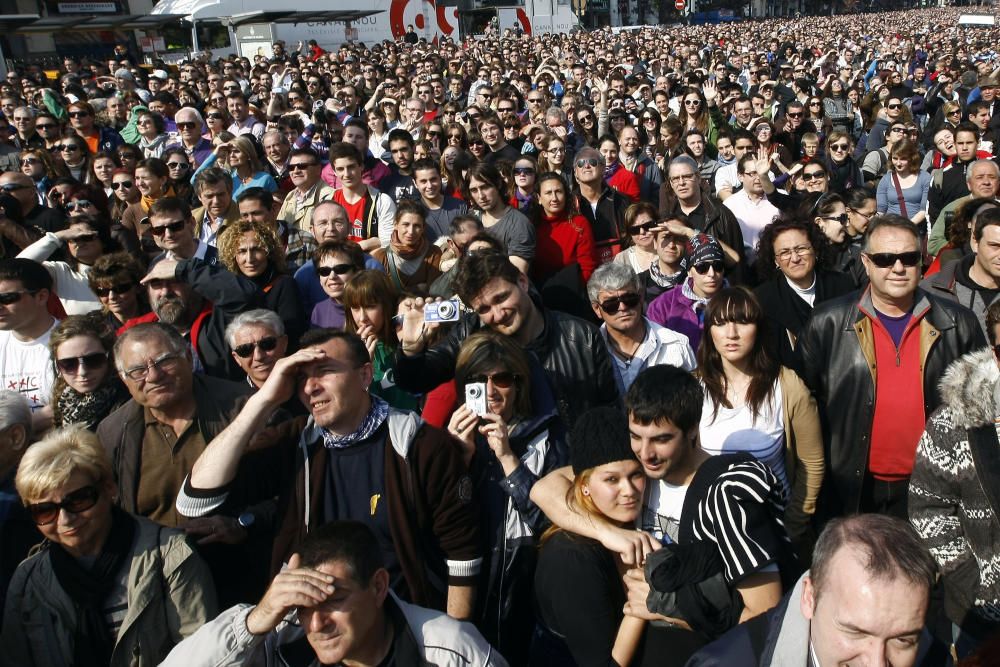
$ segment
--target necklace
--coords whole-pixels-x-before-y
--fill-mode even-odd
[[[613,349],[615,353],[625,364],[626,368],[629,368],[635,356],[645,339],[645,328],[644,326],[643,339],[635,343],[631,353],[626,353],[618,340],[611,338],[614,344]]]

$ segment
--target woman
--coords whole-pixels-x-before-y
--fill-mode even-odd
[[[678,118],[682,126],[682,133],[694,129],[700,131],[706,138],[709,144],[714,148],[718,135],[718,128],[725,126],[725,120],[715,104],[709,107],[709,95],[713,103],[717,92],[717,85],[711,81],[706,81],[703,89],[692,87],[686,88],[682,93],[681,107]]]
[[[645,152],[652,157],[652,148],[655,144],[658,138],[661,125],[663,119],[653,106],[648,106],[641,114],[638,129],[639,141]]]
[[[597,266],[597,255],[589,222],[576,209],[575,200],[562,176],[553,172],[548,172],[540,176],[538,185],[540,211],[535,219],[536,237],[535,257],[532,261],[530,275],[537,286],[543,286],[569,268],[573,275],[562,274],[557,281],[560,285],[568,286],[574,289],[582,289]]]
[[[50,153],[46,150],[37,148],[27,148],[22,150],[20,160],[21,172],[31,178],[35,185],[40,203],[44,203],[46,194],[56,179],[65,175],[64,167],[53,160]]]
[[[560,173],[568,182],[572,180],[572,168],[568,153],[565,139],[554,133],[546,133],[541,142],[541,148],[538,159],[538,167],[540,174],[549,171]]]
[[[864,186],[864,177],[858,164],[852,157],[854,145],[850,135],[837,129],[828,136],[826,144],[825,166],[829,175],[829,182],[828,191],[843,194],[855,188]]]
[[[136,126],[139,136],[138,146],[143,153],[144,158],[162,158],[164,150],[168,142],[169,138],[166,132],[166,125],[161,114],[148,111],[140,111],[136,120]]]
[[[343,297],[346,282],[357,272],[364,270],[365,256],[358,245],[351,242],[327,241],[318,246],[313,255],[313,260],[323,291],[329,298],[315,305],[310,316],[310,326],[314,328],[326,328],[343,329],[346,321]]]
[[[748,128],[755,138],[758,154],[762,156],[768,156],[775,167],[785,173],[794,161],[791,154],[784,145],[774,141],[774,128],[770,121],[760,118],[751,122]]]
[[[954,132],[951,128],[943,127],[933,134],[933,149],[926,152],[921,164],[921,171],[933,172],[934,169],[944,168],[948,166],[952,163],[957,152],[954,141]]]
[[[846,230],[849,220],[846,203],[843,197],[837,194],[827,193],[818,197],[809,209],[807,216],[811,216],[814,222],[824,234],[830,244],[836,247],[843,243],[846,238]]]
[[[585,145],[596,146],[599,135],[598,130],[598,118],[594,109],[588,106],[577,108],[573,122],[578,143],[573,149],[579,149]]]
[[[122,168],[134,172],[138,164],[143,158],[142,152],[135,145],[125,144],[116,148],[116,154],[118,161]]]
[[[115,371],[112,356],[115,339],[115,330],[100,312],[96,311],[83,315],[71,315],[61,321],[51,333],[48,345],[56,368],[56,375],[52,399],[54,426],[59,428],[79,424],[94,432],[101,420],[130,398],[129,394]]]
[[[112,176],[114,172],[118,167],[118,163],[114,155],[108,152],[100,152],[94,155],[92,163],[92,169],[94,178],[92,184],[101,186],[104,191],[105,197],[110,198],[112,194]]]
[[[370,255],[382,264],[396,288],[401,292],[412,292],[420,294],[426,294],[431,283],[441,275],[440,265],[442,256],[441,248],[430,243],[426,235],[426,213],[421,203],[411,200],[401,200],[396,209],[390,244],[387,248],[376,248]]]
[[[122,252],[103,255],[97,259],[88,274],[88,283],[91,290],[99,298],[101,309],[107,321],[115,330],[120,329],[128,321],[141,316],[149,312],[145,289],[140,286],[140,282],[146,273],[145,268],[135,256]]]
[[[709,301],[705,316],[707,332],[698,351],[699,377],[706,391],[699,431],[701,449],[712,455],[744,451],[768,465],[784,486],[789,501],[785,511],[785,526],[794,543],[806,554],[810,547],[807,537],[824,473],[823,441],[817,406],[808,389],[796,373],[771,356],[766,343],[767,329],[763,307],[745,287],[733,287],[722,290]]]
[[[528,155],[523,155],[514,162],[512,170],[512,188],[513,194],[510,201],[510,205],[529,217],[533,215],[538,205],[537,186],[537,173],[536,163],[533,157]]]
[[[445,133],[446,147],[454,147],[464,151],[468,149],[468,139],[465,127],[459,123],[454,122],[445,124]]]
[[[492,555],[481,570],[480,595],[484,597],[479,624],[487,638],[511,664],[527,664],[528,642],[535,625],[532,588],[537,558],[537,541],[548,521],[528,496],[535,481],[567,462],[568,457],[563,426],[544,378],[534,378],[527,352],[509,337],[492,332],[480,332],[466,338],[458,353],[455,371],[456,390],[463,397],[471,384],[483,385],[486,414],[476,414],[463,402],[451,415],[447,429],[461,447],[473,479],[473,487],[483,511],[483,553]],[[511,494],[508,484],[517,480],[517,490]]]
[[[909,219],[919,227],[925,226],[927,198],[932,177],[927,172],[920,170],[921,157],[915,144],[905,139],[896,143],[890,151],[891,167],[879,182],[876,194],[878,212],[897,214]]]
[[[610,134],[600,137],[598,148],[605,162],[604,182],[610,187],[626,197],[631,202],[639,201],[641,192],[639,178],[623,166],[619,158],[620,152],[620,146],[618,140]]]
[[[375,270],[363,270],[352,277],[344,287],[343,301],[346,318],[346,330],[359,336],[366,345],[373,363],[373,377],[368,391],[382,398],[392,407],[403,410],[419,411],[420,398],[396,386],[393,382],[396,353],[399,343],[396,333],[398,319],[396,315],[400,294],[384,272]]]
[[[439,162],[442,176],[442,191],[446,196],[461,197],[461,183],[462,179],[461,174],[456,166],[461,156],[465,156],[467,162],[470,158],[468,153],[458,148],[448,145],[442,152],[441,158]]]
[[[780,218],[763,228],[759,239],[756,271],[762,282],[755,291],[768,320],[770,336],[766,339],[772,356],[784,366],[798,368],[795,352],[797,338],[816,305],[854,290],[854,284],[850,277],[840,272],[829,270],[831,248],[827,238],[817,225],[796,218]]]
[[[188,203],[196,201],[194,190],[190,181],[190,174],[192,166],[189,156],[183,148],[174,147],[164,150],[163,159],[168,168],[170,179],[170,184],[179,198]]]
[[[141,195],[139,201],[128,206],[122,215],[121,224],[136,234],[142,244],[143,251],[154,256],[161,251],[153,241],[148,219],[148,213],[154,202],[162,198],[177,196],[170,183],[169,170],[164,162],[156,157],[140,161],[136,166],[134,176],[135,185]]]
[[[694,232],[687,226],[687,218],[681,214],[677,214],[660,223],[653,231],[653,248],[656,254],[656,260],[651,262],[647,271],[640,273],[639,278],[644,290],[644,303],[648,305],[665,292],[681,284],[687,276],[688,265],[686,258],[687,245]]]
[[[212,153],[199,167],[191,177],[192,185],[199,173],[213,166],[219,161],[229,168],[233,183],[232,197],[235,201],[244,189],[255,187],[261,187],[272,193],[277,192],[277,184],[272,175],[264,169],[259,160],[253,140],[244,135],[240,135],[229,141],[222,141],[216,140],[216,146]]]
[[[823,103],[821,99],[811,95],[805,105],[805,114],[804,121],[810,122],[819,130],[824,129],[825,116]]]
[[[649,304],[646,315],[648,319],[679,333],[686,335],[693,349],[697,350],[703,333],[704,308],[710,298],[725,286],[725,256],[721,246],[714,238],[704,234],[699,234],[691,239],[692,249],[688,262],[689,267],[687,280],[681,283],[680,289],[670,289]]]
[[[297,341],[305,329],[306,317],[294,279],[286,271],[284,250],[272,227],[256,220],[239,220],[227,225],[220,235],[218,244],[219,258],[231,273],[247,277],[257,285],[262,295],[260,306],[278,314],[282,321],[291,349],[296,349]]]
[[[16,472],[16,490],[46,541],[40,550],[19,565],[8,590],[0,648],[8,664],[35,665],[45,656],[44,664],[113,667],[152,667],[164,660],[171,648],[217,614],[213,579],[203,560],[189,547],[184,533],[128,514],[115,506],[116,488],[108,453],[95,435],[80,426],[54,431],[26,451]]]
[[[655,240],[654,231],[659,225],[657,221],[658,213],[656,206],[648,201],[641,201],[628,207],[625,213],[625,227],[630,236],[631,245],[613,258],[615,263],[627,264],[638,274],[648,271],[651,264],[658,258],[654,247]]]
[[[485,143],[481,135],[478,131],[473,130],[469,132],[468,145],[469,143],[469,153],[474,157],[476,161],[482,162],[485,159],[489,152]]]
[[[114,194],[114,200],[111,206],[111,219],[113,223],[120,223],[125,211],[130,205],[139,203],[142,195],[136,186],[133,172],[123,169],[116,169],[112,176],[112,190]]]
[[[71,177],[82,183],[88,182],[94,178],[92,171],[92,156],[87,141],[75,134],[65,134],[62,139],[59,146],[59,155],[64,166]]]
[[[830,76],[824,89],[822,103],[824,122],[819,126],[828,125],[832,131],[852,136],[854,128],[855,116],[853,104],[847,95],[847,91],[842,80],[835,76]]]
[[[383,145],[387,139],[389,131],[394,128],[389,126],[384,111],[376,106],[366,113],[366,117],[369,133],[368,147],[371,155],[381,159],[387,152]]]
[[[83,314],[99,309],[101,304],[89,285],[88,277],[91,267],[101,255],[121,249],[112,239],[107,225],[98,223],[92,218],[70,219],[67,229],[47,233],[41,238],[21,251],[18,257],[34,260],[43,264],[53,278],[53,289],[67,314]],[[51,261],[46,258],[65,247],[67,261]]]
[[[643,149],[639,133],[635,128],[630,125],[623,128],[617,136],[621,146],[619,160],[623,167],[634,175],[638,181],[640,192],[640,199],[644,201],[658,201],[660,188],[663,182],[663,174],[653,160]]]
[[[208,139],[213,140],[221,133],[227,131],[227,129],[232,122],[224,105],[217,106],[210,104],[205,109],[205,121],[208,132],[203,136]]]

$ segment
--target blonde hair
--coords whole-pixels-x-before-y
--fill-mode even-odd
[[[600,518],[606,518],[593,501],[592,497],[584,492],[584,487],[588,485],[591,477],[597,467],[582,471],[574,477],[572,484],[566,495],[566,503],[569,508],[578,510],[589,517]],[[553,523],[542,535],[539,540],[539,544],[543,545],[547,540],[563,529]]]
[[[95,434],[81,425],[75,425],[50,432],[47,436],[27,449],[18,467],[15,483],[19,495],[25,503],[39,499],[53,490],[65,485],[74,473],[80,472],[90,478],[95,486],[101,486],[113,480],[112,468],[108,453]]]
[[[251,169],[255,173],[262,171],[262,164],[258,156],[255,145],[252,140],[245,135],[240,135],[233,138],[229,143],[235,145],[247,159]]]

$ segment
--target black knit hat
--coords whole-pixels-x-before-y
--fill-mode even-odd
[[[576,420],[571,435],[571,462],[574,474],[608,463],[625,460],[636,460],[635,454],[631,451],[627,418],[622,411],[608,407],[601,407],[587,411]]]

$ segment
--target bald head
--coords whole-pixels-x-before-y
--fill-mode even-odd
[[[6,172],[0,175],[0,186],[7,190],[9,194],[16,198],[21,206],[22,213],[26,214],[32,210],[38,205],[37,192],[34,184],[31,178],[24,174],[19,172]],[[14,190],[10,186],[18,186]]]

